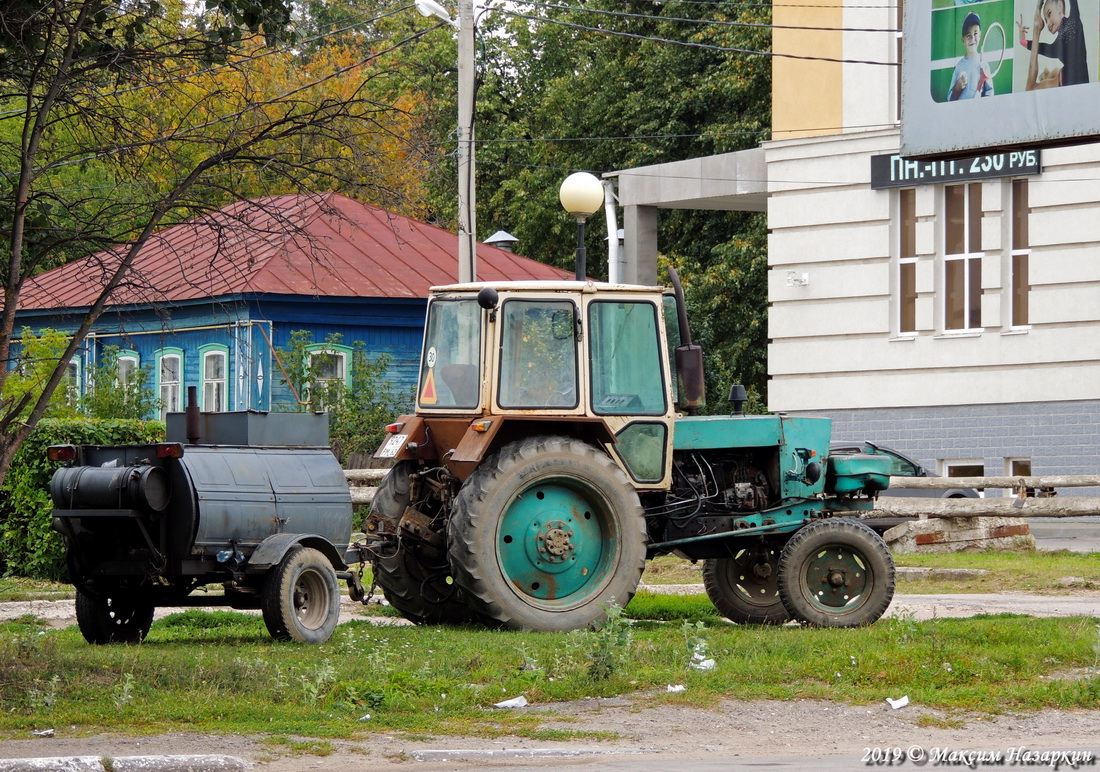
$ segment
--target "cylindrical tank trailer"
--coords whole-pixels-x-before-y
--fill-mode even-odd
[[[327,416],[321,414],[237,412],[200,414],[195,410],[189,422],[182,413],[168,415],[167,442],[147,445],[50,447],[49,457],[68,463],[56,472],[49,489],[55,506],[53,527],[65,537],[69,572],[77,591],[76,609],[80,631],[90,643],[135,642],[146,637],[156,606],[211,605],[261,609],[268,630],[274,638],[316,643],[329,639],[337,623],[340,603],[339,579],[347,580],[354,600],[364,597],[358,573],[348,567],[361,561],[358,551],[350,547],[352,504],[344,473],[328,446]],[[194,589],[221,583],[225,594],[192,596]]]

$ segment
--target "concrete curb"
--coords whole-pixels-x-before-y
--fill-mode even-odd
[[[253,767],[253,763],[237,757],[222,755],[150,755],[146,756],[113,757],[93,756],[48,757],[17,759],[0,759],[0,772],[242,772]]]

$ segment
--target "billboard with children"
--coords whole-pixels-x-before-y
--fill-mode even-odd
[[[946,155],[980,149],[1039,146],[1100,137],[1100,0],[932,0],[926,3],[907,3],[904,23],[902,87],[902,153],[908,157]]]

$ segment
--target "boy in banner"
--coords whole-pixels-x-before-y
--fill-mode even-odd
[[[1039,0],[1034,23],[1035,29],[1035,38],[1029,42],[1026,38],[1029,28],[1023,25],[1022,14],[1017,23],[1020,31],[1020,44],[1032,51],[1032,60],[1036,54],[1059,60],[1063,66],[1058,71],[1058,85],[1064,86],[1081,84],[1089,82],[1085,41],[1078,0]],[[1037,42],[1044,26],[1056,37],[1052,43]],[[1068,3],[1069,15],[1065,14]],[[1033,86],[1029,78],[1029,89]]]
[[[954,70],[948,96],[949,101],[973,98],[979,95],[983,97],[994,95],[992,79],[987,66],[982,62],[978,49],[981,38],[981,20],[977,13],[967,13],[962,25],[962,40],[966,53],[959,61]]]

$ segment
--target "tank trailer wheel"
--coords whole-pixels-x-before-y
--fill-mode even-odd
[[[644,568],[646,536],[643,513],[636,492],[626,475],[603,452],[579,440],[551,436],[529,438],[508,444],[478,467],[459,492],[448,528],[448,547],[455,579],[466,592],[469,605],[508,628],[535,631],[568,631],[603,622],[609,602],[625,606],[633,596]]]
[[[339,620],[340,592],[335,570],[326,557],[314,548],[298,547],[291,550],[278,565],[273,568],[265,583],[261,604],[264,621],[271,636],[277,640],[291,640],[304,643],[323,643],[330,638]]]
[[[893,559],[884,541],[867,525],[851,519],[827,519],[813,522],[796,532],[787,543],[779,557],[778,588],[784,605],[795,620],[822,627],[856,627],[868,625],[879,619],[889,606],[895,590],[895,571]]]
[[[718,611],[729,620],[742,624],[783,624],[791,618],[779,595],[777,577],[780,546],[775,544],[762,543],[737,549],[732,557],[704,560],[702,576],[705,590]]]
[[[87,594],[82,590],[77,590],[75,605],[78,625],[82,635],[88,643],[99,645],[114,643],[139,643],[147,636],[153,620],[154,605],[146,601],[134,599],[133,594],[119,590],[117,594],[94,596]]]
[[[397,551],[390,556],[372,558],[373,576],[389,604],[399,611],[406,619],[418,624],[462,624],[476,621],[479,616],[460,600],[461,592],[452,582],[450,567],[445,557],[440,559],[441,565],[428,564],[415,545],[399,537]],[[377,487],[372,504],[372,512],[390,521],[395,531],[400,518],[409,504],[409,478],[418,465],[412,461],[402,461],[395,464]]]

